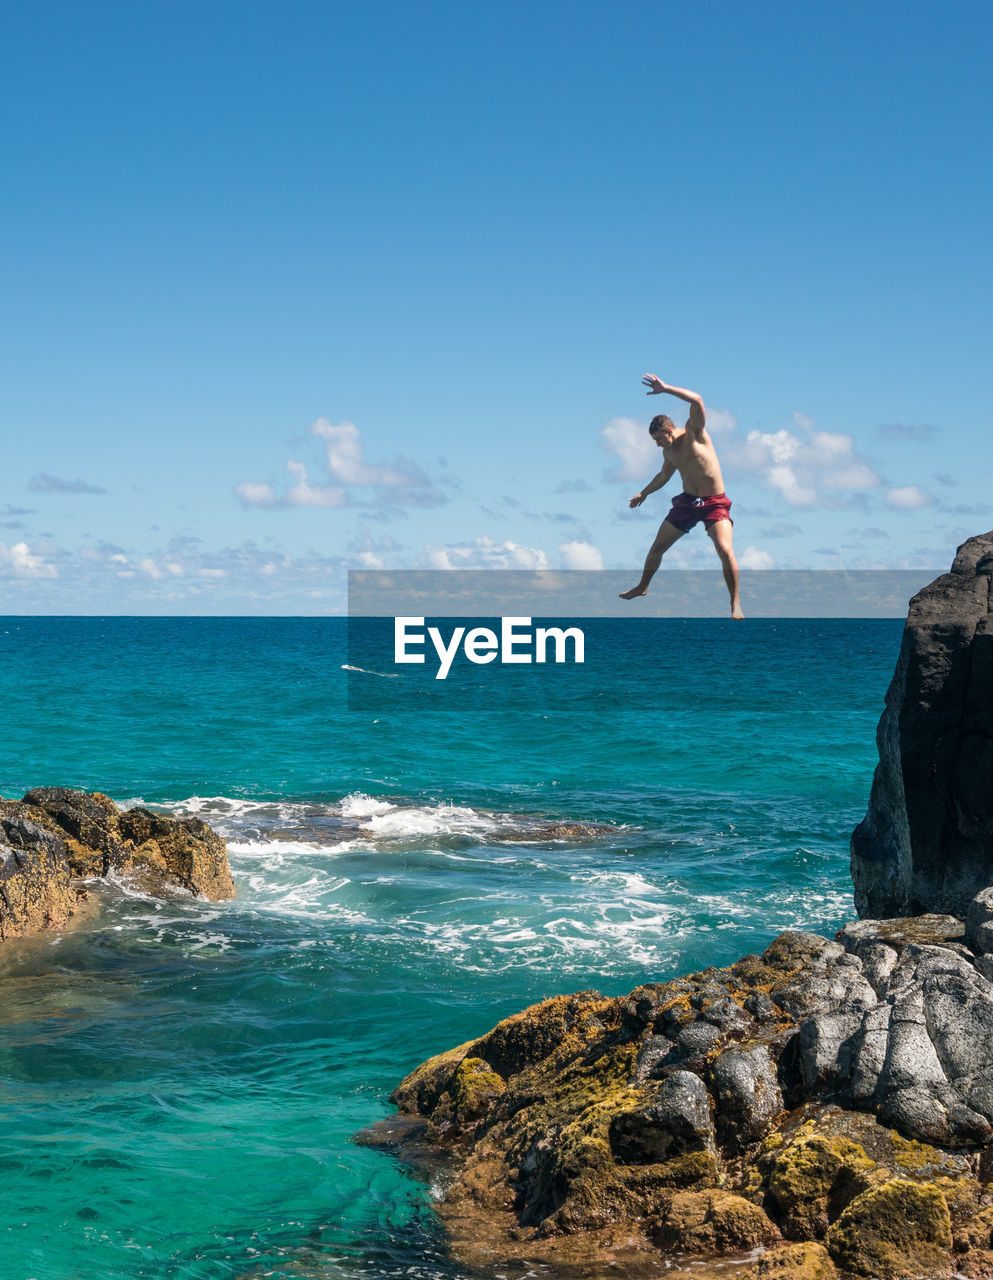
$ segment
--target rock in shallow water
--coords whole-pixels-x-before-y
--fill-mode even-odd
[[[122,811],[106,796],[63,788],[39,788],[28,792],[21,801],[0,798],[0,940],[64,926],[72,915],[79,895],[72,878],[102,877],[113,871],[122,873],[153,893],[173,885],[212,900],[235,896],[224,842],[204,822],[194,818],[177,819],[142,808]]]
[[[876,1276],[892,1249],[903,1249],[923,1276],[953,1262],[949,1221],[964,1229],[992,1188],[979,1183],[980,1152],[993,1137],[993,985],[976,968],[956,922],[930,916],[919,920],[859,922],[843,930],[836,941],[796,932],[779,936],[761,957],[749,956],[730,967],[639,988],[624,998],[606,999],[593,992],[557,998],[515,1016],[476,1041],[426,1064],[400,1085],[393,1098],[404,1111],[424,1117],[434,1146],[453,1154],[462,1171],[440,1207],[457,1249],[480,1264],[482,1239],[501,1256],[561,1262],[620,1229],[642,1250],[652,1242],[666,1253],[744,1252],[784,1237],[814,1246],[797,1261],[817,1274]],[[869,1230],[880,1208],[891,1203],[914,1208],[913,1230],[905,1241]],[[468,1106],[457,1101],[472,1081],[479,1081]],[[775,1274],[772,1250],[762,1269],[741,1274]]]
[[[71,873],[63,840],[27,819],[0,815],[0,941],[37,932],[49,928],[61,928],[69,921],[75,905],[76,893],[71,884]]]

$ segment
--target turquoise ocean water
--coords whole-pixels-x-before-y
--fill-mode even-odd
[[[442,686],[415,669],[350,672],[343,619],[2,618],[0,795],[17,796],[35,785],[71,785],[206,818],[227,840],[239,897],[213,905],[180,894],[158,901],[121,882],[103,890],[93,928],[6,947],[0,955],[0,1084],[2,1088],[0,1280],[273,1277],[456,1277],[430,1210],[435,1189],[350,1136],[388,1113],[387,1094],[409,1069],[540,998],[592,986],[609,995],[759,949],[787,926],[833,931],[852,915],[847,836],[864,812],[875,759],[874,732],[903,629],[896,620],[587,621],[585,666],[456,669]],[[604,822],[609,832],[573,842],[541,839],[542,822]]]

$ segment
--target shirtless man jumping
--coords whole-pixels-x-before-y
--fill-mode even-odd
[[[661,471],[628,503],[632,509],[640,506],[648,495],[663,487],[678,470],[685,490],[673,499],[671,509],[661,525],[646,559],[640,583],[620,595],[626,600],[645,595],[664,553],[698,522],[702,520],[720,558],[730,598],[732,619],[744,618],[740,603],[738,567],[732,547],[732,523],[729,513],[731,502],[725,495],[720,466],[712,440],[706,429],[706,414],[703,399],[694,392],[665,384],[656,375],[646,374],[642,380],[650,395],[666,393],[690,404],[689,416],[684,428],[678,428],[667,415],[658,415],[652,419],[648,431],[663,452],[664,461]]]

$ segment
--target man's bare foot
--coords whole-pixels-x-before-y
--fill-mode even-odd
[[[630,600],[639,596],[643,596],[647,594],[647,588],[643,588],[640,585],[626,591],[619,593],[620,598],[626,599]]]
[[[741,607],[740,604],[734,604],[731,613],[732,620],[743,620],[745,616]]]

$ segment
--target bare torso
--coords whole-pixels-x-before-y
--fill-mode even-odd
[[[671,445],[663,447],[663,457],[679,471],[685,492],[697,497],[707,497],[724,493],[724,484],[715,448],[708,432],[704,428],[697,437],[685,429],[673,441]]]

